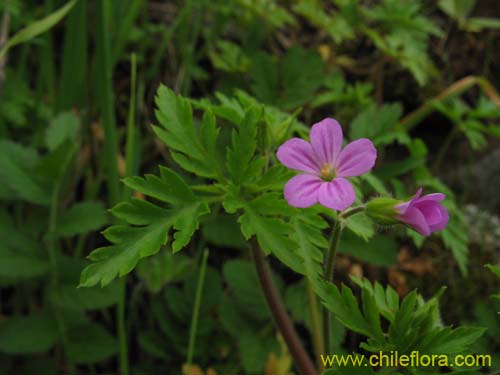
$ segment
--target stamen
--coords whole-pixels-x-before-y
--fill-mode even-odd
[[[329,163],[325,163],[321,169],[321,176],[323,179],[327,179],[331,177],[332,173],[332,168],[330,164]]]

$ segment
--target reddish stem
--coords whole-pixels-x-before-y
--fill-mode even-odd
[[[272,279],[269,266],[256,240],[252,238],[251,243],[251,248],[261,286],[264,293],[265,297],[274,319],[291,355],[293,358],[301,374],[306,375],[316,375],[317,373],[311,360],[307,354],[295,330],[292,322],[284,306]]]

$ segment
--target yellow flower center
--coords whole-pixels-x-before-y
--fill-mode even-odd
[[[329,163],[325,163],[322,167],[320,173],[321,178],[326,181],[332,181],[335,177],[335,171],[333,168]]]

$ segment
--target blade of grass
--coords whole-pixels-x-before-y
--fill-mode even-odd
[[[120,12],[120,16],[115,18],[117,23],[116,27],[117,31],[113,39],[113,45],[111,57],[113,66],[114,66],[120,57],[122,53],[130,34],[130,31],[140,11],[141,11],[144,0],[131,0],[127,7],[119,6],[115,7],[115,11]],[[121,5],[119,2],[117,4]]]
[[[105,136],[104,145],[104,164],[107,174],[107,182],[109,199],[109,203],[113,206],[118,203],[120,198],[118,164],[118,144],[114,105],[112,74],[112,67],[110,57],[110,46],[108,28],[108,10],[106,6],[106,1],[95,3],[101,5],[96,7],[95,11],[96,17],[96,55],[97,63],[96,67],[97,85],[98,97],[100,101],[99,105],[102,112],[102,122]]]
[[[63,19],[76,3],[78,0],[71,0],[62,7],[44,18],[40,20],[33,22],[18,32],[8,40],[0,50],[0,60],[2,59],[9,49],[19,44],[25,43],[42,34],[54,26]]]
[[[97,76],[97,87],[99,95],[97,96],[101,101],[100,106],[105,137],[104,148],[104,164],[106,172],[109,201],[112,206],[116,205],[120,198],[119,176],[117,159],[118,153],[118,143],[115,116],[113,103],[114,103],[112,84],[112,66],[109,36],[110,2],[104,1],[96,2],[97,5],[95,10],[96,18]],[[124,277],[119,280],[119,291],[118,304],[116,312],[119,347],[119,360],[120,374],[125,375],[129,375],[128,356],[127,339],[125,327],[125,308],[126,286],[126,278]]]
[[[163,31],[160,39],[161,43],[155,51],[153,56],[152,61],[149,65],[150,67],[146,76],[146,80],[151,80],[159,74],[160,68],[160,64],[165,56],[165,53],[172,38],[179,26],[183,23],[186,18],[190,13],[189,3],[185,3],[185,4],[181,11],[179,12],[174,21],[169,27],[166,27]]]
[[[87,0],[80,0],[68,15],[66,22],[63,51],[61,66],[61,75],[56,105],[58,111],[62,111],[67,110],[73,107],[85,107],[87,99],[88,85],[87,73],[88,67],[88,50],[87,46],[88,42],[87,11]]]
[[[205,0],[198,1],[193,4],[191,0],[188,0],[189,9],[195,8],[195,18],[190,26],[190,30],[192,30],[191,37],[189,43],[185,49],[185,52],[183,60],[183,67],[181,70],[181,89],[180,91],[182,95],[186,95],[189,93],[191,86],[191,78],[194,67],[196,63],[196,59],[194,53],[198,39],[201,27],[202,16],[204,11],[205,4]]]
[[[55,72],[54,57],[52,33],[51,33],[50,28],[43,36],[44,43],[40,47],[40,72],[38,75],[38,85],[40,93],[44,96],[49,96],[51,103],[54,99],[55,91]],[[47,0],[45,3],[45,11],[48,15],[54,8],[54,0]]]
[[[130,100],[127,125],[126,146],[126,153],[125,157],[126,165],[126,176],[129,177],[138,173],[138,158],[139,154],[138,149],[139,132],[135,125],[135,110],[136,102],[137,60],[136,55],[134,52],[131,56],[131,77]],[[126,196],[130,195],[130,189],[125,188]]]
[[[195,296],[195,300],[194,305],[191,323],[190,330],[188,349],[187,360],[187,368],[189,373],[193,358],[197,329],[199,314],[201,304],[201,300],[204,284],[207,265],[208,258],[209,254],[209,250],[205,249],[204,251],[200,268]]]
[[[48,234],[46,241],[50,263],[51,279],[51,285],[54,290],[58,289],[59,280],[59,276],[57,260],[59,256],[60,251],[56,240],[54,234],[57,226],[60,194],[62,183],[69,166],[77,150],[76,146],[72,145],[61,162],[60,172],[54,182],[51,198],[49,217]],[[75,374],[75,367],[71,360],[69,359],[67,351],[69,347],[68,343],[67,330],[65,322],[59,305],[55,304],[53,305],[55,319],[62,344],[62,349],[66,357],[69,375]]]

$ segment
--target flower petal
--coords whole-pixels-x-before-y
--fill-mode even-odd
[[[417,202],[431,201],[436,202],[440,202],[446,198],[445,194],[439,193],[434,193],[432,194],[428,194],[423,196],[419,198]]]
[[[337,176],[342,177],[358,176],[369,171],[374,166],[377,156],[377,152],[372,142],[368,139],[359,139],[348,144],[341,152],[338,158],[336,166]]]
[[[396,206],[397,211],[401,214],[404,214],[406,210],[414,205],[421,195],[423,189],[420,187],[417,191],[414,196],[407,201]]]
[[[449,214],[445,207],[439,205],[439,209],[441,214],[441,220],[438,222],[429,226],[432,232],[443,230],[447,225],[449,221]]]
[[[447,210],[441,205],[437,202],[427,200],[429,201],[419,202],[415,206],[423,215],[432,232],[444,229],[448,223],[449,217]]]
[[[312,146],[305,140],[298,138],[292,138],[279,147],[277,153],[277,157],[282,164],[291,169],[312,173],[319,174],[320,168],[317,164]]]
[[[285,186],[284,195],[289,205],[296,207],[303,208],[311,206],[318,202],[318,191],[323,181],[317,176],[305,174],[301,174],[290,179]]]
[[[313,125],[310,132],[310,138],[313,149],[317,157],[318,162],[322,165],[328,163],[333,166],[335,163],[342,147],[343,135],[341,126],[335,119],[327,118]]]
[[[410,207],[404,214],[399,217],[399,219],[408,225],[413,229],[424,236],[429,236],[431,232],[430,228],[425,219],[424,215],[418,209],[414,207]]]
[[[352,185],[346,179],[342,178],[336,178],[330,182],[323,182],[319,188],[318,199],[321,204],[326,207],[336,210],[341,211],[352,205],[355,199],[355,193]]]
[[[430,201],[418,204],[415,204],[414,207],[418,209],[423,215],[426,221],[429,226],[436,224],[440,222],[442,218],[442,214],[440,208],[441,206],[435,202]]]

